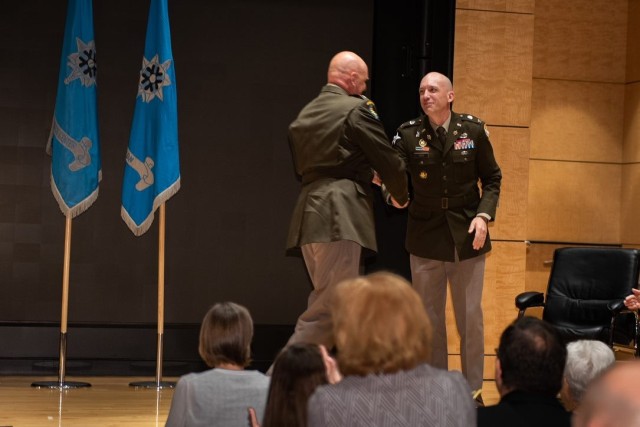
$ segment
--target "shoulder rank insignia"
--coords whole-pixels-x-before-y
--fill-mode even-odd
[[[461,120],[478,124],[482,123],[481,119],[480,119],[469,114],[460,114],[460,116]]]
[[[412,120],[402,123],[399,128],[405,128],[417,125],[419,125],[422,123],[422,119],[420,118]]]
[[[398,132],[397,132],[393,138],[392,141],[392,145],[395,145],[397,141],[401,139],[401,137]]]

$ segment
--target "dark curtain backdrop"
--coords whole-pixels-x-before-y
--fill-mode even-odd
[[[286,127],[304,104],[314,97],[325,82],[328,60],[340,49],[357,51],[369,64],[372,56],[373,2],[365,0],[307,2],[295,0],[169,0],[178,99],[182,189],[166,205],[166,322],[198,323],[211,303],[228,299],[248,306],[258,324],[292,324],[305,306],[310,286],[301,258],[286,256],[284,245],[291,211],[299,190],[286,139]],[[52,119],[67,4],[62,0],[0,0],[0,321],[59,321],[65,220],[51,193],[49,181],[50,160],[44,149]],[[98,65],[98,89],[103,178],[97,203],[73,221],[69,309],[69,322],[156,322],[157,295],[157,218],[149,233],[136,239],[120,218],[120,189],[143,49],[149,0],[94,0],[94,16]]]

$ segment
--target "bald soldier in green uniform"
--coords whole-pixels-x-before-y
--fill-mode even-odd
[[[294,333],[288,343],[309,342],[332,347],[333,341],[328,306],[332,287],[340,281],[357,276],[360,272],[360,260],[362,248],[376,251],[371,182],[375,170],[386,183],[388,189],[400,206],[406,206],[408,199],[407,178],[403,162],[389,143],[373,102],[363,96],[368,78],[368,68],[364,61],[353,52],[340,52],[329,62],[328,83],[321,90],[319,95],[302,109],[297,118],[289,127],[289,139],[296,171],[302,178],[302,189],[294,210],[287,241],[287,248],[300,247],[313,285],[313,290],[308,299],[308,308],[298,319]]]
[[[400,126],[392,143],[405,162],[411,177],[414,192],[409,210],[406,243],[410,258],[413,285],[422,297],[433,324],[432,362],[434,366],[447,369],[448,361],[445,310],[447,282],[451,284],[451,293],[457,328],[461,338],[461,356],[462,370],[473,391],[482,388],[484,348],[483,315],[481,305],[485,258],[491,247],[487,224],[495,218],[502,176],[494,155],[485,124],[479,119],[471,115],[452,112],[449,105],[455,100],[451,80],[439,73],[429,73],[422,79],[419,90],[421,106],[425,114]]]

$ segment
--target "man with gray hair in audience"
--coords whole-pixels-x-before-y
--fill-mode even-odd
[[[578,407],[589,383],[611,365],[615,362],[615,356],[611,348],[602,342],[595,340],[579,340],[567,344],[567,358],[564,372],[563,385],[561,391],[561,400],[567,410],[572,411]]]

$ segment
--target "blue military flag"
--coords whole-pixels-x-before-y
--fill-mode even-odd
[[[60,67],[56,101],[51,133],[47,142],[47,152],[52,155],[51,178],[52,191],[63,213],[67,216],[75,217],[91,206],[98,196],[98,187],[101,176],[97,105],[97,68],[93,24],[92,0],[69,0]]]
[[[148,230],[153,220],[155,210],[179,190],[180,186],[176,83],[172,53],[167,0],[151,0],[147,28],[145,49],[139,79],[138,90],[126,161],[122,193],[121,217],[136,236],[140,236]]]

